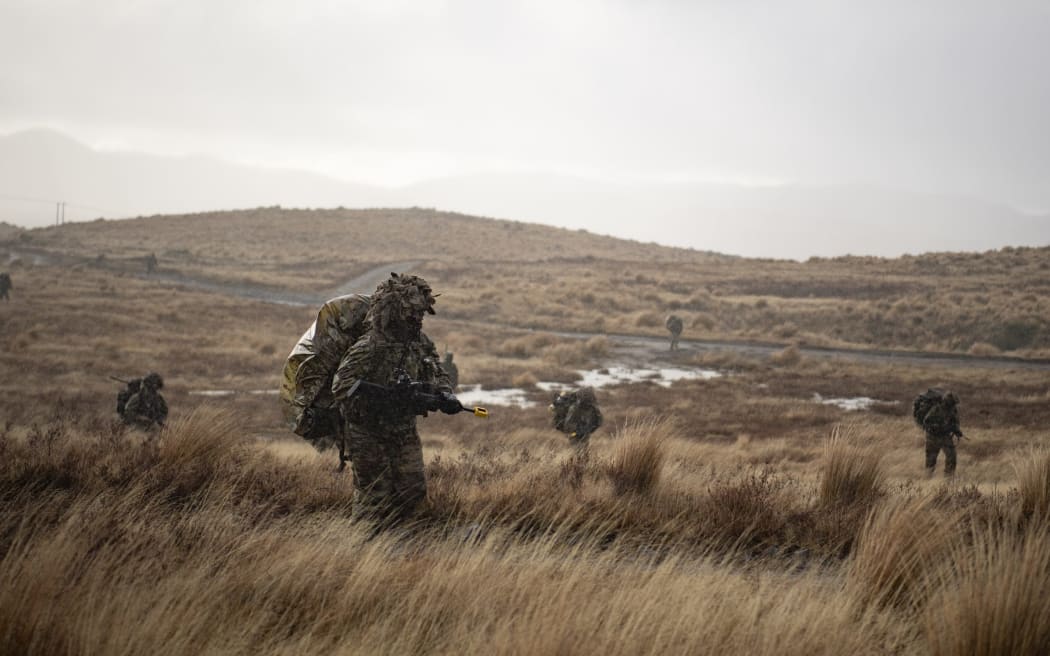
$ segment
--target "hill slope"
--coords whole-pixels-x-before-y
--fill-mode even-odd
[[[0,138],[0,220],[39,226],[54,222],[54,201],[67,200],[67,219],[79,220],[281,205],[287,207],[429,207],[578,228],[629,238],[728,253],[795,258],[846,253],[888,255],[943,250],[982,250],[1010,245],[1050,245],[1050,217],[1024,215],[1005,206],[976,199],[853,185],[803,186],[751,186],[699,183],[612,183],[560,175],[517,173],[470,175],[432,180],[399,188],[385,188],[349,183],[309,172],[252,167],[201,157],[162,157],[138,153],[96,151],[51,131],[33,131]]]

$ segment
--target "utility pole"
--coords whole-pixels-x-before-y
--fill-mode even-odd
[[[64,225],[65,221],[65,209],[66,203],[64,200],[61,204],[61,224]]]
[[[56,203],[56,210],[55,225],[57,226],[59,225],[60,217],[61,203],[59,202],[60,203]]]

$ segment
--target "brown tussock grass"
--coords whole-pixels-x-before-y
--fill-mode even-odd
[[[922,604],[927,593],[922,581],[929,571],[947,562],[952,545],[952,540],[957,536],[960,514],[938,505],[934,496],[893,498],[871,512],[860,533],[857,546],[848,567],[847,586],[857,598],[865,604],[914,608]]]
[[[856,436],[844,433],[836,426],[833,430],[831,436],[825,441],[823,459],[820,466],[820,483],[818,495],[821,502],[826,505],[848,505],[860,502],[869,502],[881,492],[884,476],[880,454],[873,445],[860,445]]]
[[[644,494],[653,489],[659,482],[667,452],[667,441],[677,435],[678,431],[674,423],[668,418],[651,418],[647,420],[631,422],[619,430],[615,438],[617,442],[612,459],[607,466],[607,473],[617,494],[633,493]]]
[[[934,568],[928,584],[933,591],[922,615],[923,628],[929,653],[935,656],[992,656],[1002,654],[1033,656],[1050,653],[1050,559],[1050,536],[1045,525],[1025,535],[985,529],[976,533],[967,541],[956,541],[949,555],[951,566]]]
[[[1014,465],[1018,481],[1018,487],[1021,498],[1021,509],[1024,517],[1037,520],[1042,519],[1050,519],[1050,448],[1042,447],[1040,448],[1031,448],[1016,460]]]

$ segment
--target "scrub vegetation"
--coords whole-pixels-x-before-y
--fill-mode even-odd
[[[267,211],[96,223],[30,232],[18,245],[52,253],[49,263],[13,268],[16,288],[0,319],[0,652],[33,654],[198,653],[945,654],[1043,654],[1050,650],[1050,388],[1045,370],[972,360],[935,364],[820,358],[789,347],[798,342],[963,351],[999,352],[995,335],[1031,336],[1013,355],[1040,355],[1046,325],[1030,334],[1009,324],[1046,316],[1048,249],[879,260],[858,258],[800,263],[748,260],[620,242],[582,233],[411,210],[403,212]],[[142,277],[140,256],[155,250],[162,265],[232,282],[325,288],[379,263],[416,259],[424,247],[393,241],[361,261],[337,227],[355,224],[358,244],[384,244],[405,216],[435,225],[447,251],[429,253],[420,270],[442,294],[426,332],[455,352],[462,384],[524,388],[534,407],[491,407],[491,418],[433,416],[420,420],[430,497],[412,524],[377,535],[350,520],[351,474],[335,474],[336,455],[320,453],[282,428],[277,398],[275,391],[285,356],[312,319],[315,308],[263,303]],[[723,376],[662,386],[645,381],[597,390],[606,423],[592,438],[589,457],[575,457],[563,436],[550,428],[541,381],[571,382],[619,354],[616,337],[576,339],[556,334],[565,329],[663,335],[662,319],[670,309],[688,318],[685,337],[749,338],[784,344],[768,356],[720,350],[652,351],[654,365],[713,368]],[[924,478],[922,435],[909,416],[912,396],[935,384],[957,392],[964,433],[956,479]],[[141,375],[151,369],[165,374],[170,426],[150,435],[119,426],[113,408],[119,386],[106,375]],[[320,256],[286,222],[331,225]],[[476,234],[493,258],[471,259],[453,235]],[[915,307],[931,288],[962,296],[935,309]],[[856,332],[859,313],[880,313],[886,333]],[[867,410],[849,411],[824,401],[864,396],[880,401]],[[572,258],[556,252],[550,234],[572,238]],[[497,262],[504,231],[519,245]]]

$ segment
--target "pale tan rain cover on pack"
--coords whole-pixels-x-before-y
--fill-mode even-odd
[[[331,299],[322,306],[313,325],[306,331],[288,357],[283,373],[280,397],[283,403],[284,417],[294,432],[301,434],[301,420],[304,409],[313,406],[329,408],[335,404],[330,389],[333,375],[347,349],[366,333],[365,320],[370,304],[369,295],[354,294]]]

